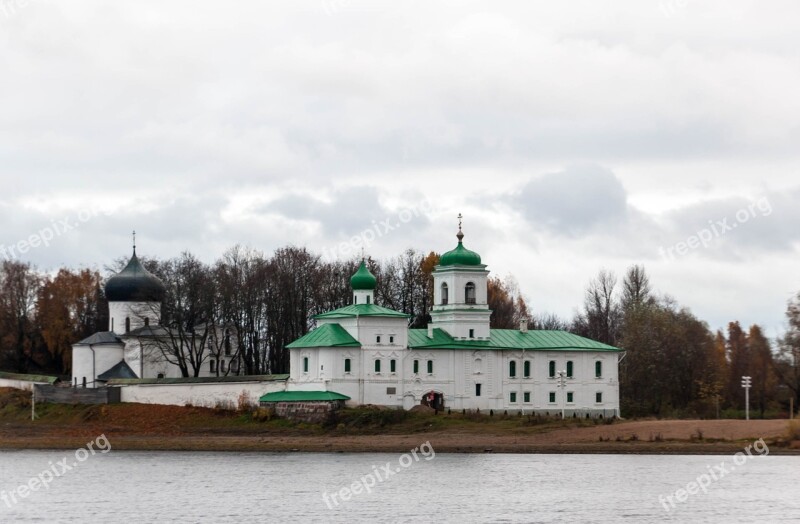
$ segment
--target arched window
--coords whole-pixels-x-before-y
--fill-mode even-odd
[[[149,326],[150,324],[149,318],[147,317],[145,317],[144,320],[144,324],[145,326]]]
[[[516,376],[516,361],[512,360],[509,363],[509,377],[511,378],[515,378]]]
[[[230,330],[226,329],[225,333],[224,346],[225,355],[231,355],[232,348],[231,341],[231,335]]]
[[[130,317],[126,317],[125,324],[125,331],[126,333],[130,332],[131,328],[131,324]]]
[[[475,304],[476,302],[475,287],[475,283],[470,282],[465,285],[465,304]]]
[[[448,287],[447,283],[442,283],[441,288],[441,304],[443,305],[447,305],[449,300],[448,293]]]

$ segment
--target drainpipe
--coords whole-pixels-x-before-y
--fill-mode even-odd
[[[91,381],[92,386],[94,386],[96,381],[96,354],[94,349],[93,348],[92,344],[89,344],[89,348],[92,352],[93,356],[92,361],[93,359],[93,364],[92,383]]]

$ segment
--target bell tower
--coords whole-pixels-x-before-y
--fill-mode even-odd
[[[480,255],[463,246],[462,215],[459,213],[459,229],[457,234],[458,244],[454,249],[443,254],[433,272],[434,284],[434,303],[431,313],[433,327],[443,329],[456,339],[469,340],[484,340],[490,337],[490,319],[491,311],[488,306],[487,285],[489,272],[481,261]]]

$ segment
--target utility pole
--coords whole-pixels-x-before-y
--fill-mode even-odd
[[[749,420],[749,389],[752,387],[751,378],[750,376],[742,376],[742,380],[741,385],[745,389],[746,397],[746,420],[750,421]]]
[[[557,376],[558,376],[557,387],[561,389],[561,411],[562,421],[565,417],[565,410],[566,394],[565,390],[566,386],[566,370],[561,370],[563,371],[558,371]]]

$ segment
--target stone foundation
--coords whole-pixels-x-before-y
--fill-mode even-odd
[[[264,407],[274,409],[276,414],[281,417],[296,421],[316,424],[323,423],[329,420],[337,410],[343,408],[345,404],[345,400],[334,400],[332,401],[303,401],[281,402],[262,402],[260,406]]]

